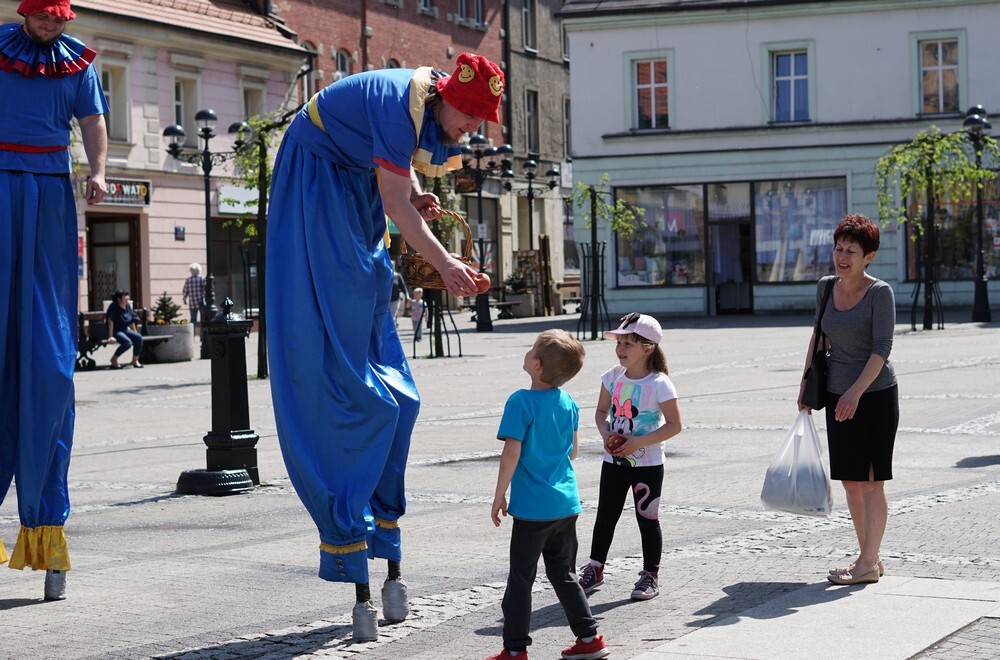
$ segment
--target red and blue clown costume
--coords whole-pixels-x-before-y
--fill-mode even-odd
[[[460,148],[442,144],[440,127],[424,101],[433,88],[435,74],[430,68],[385,70],[352,75],[320,91],[292,122],[276,157],[270,201],[266,257],[267,325],[272,395],[280,445],[291,482],[319,529],[321,579],[367,585],[369,557],[401,561],[399,518],[405,513],[404,475],[411,434],[419,410],[419,397],[389,310],[393,269],[386,243],[386,217],[377,185],[380,168],[409,178],[411,167],[433,178],[461,167]]]
[[[76,353],[77,279],[77,218],[68,149],[72,119],[107,113],[108,109],[97,73],[90,65],[97,54],[76,39],[62,35],[50,46],[39,46],[16,24],[0,25],[0,170],[0,413],[0,506],[14,479],[21,528],[10,556],[0,540],[0,564],[9,561],[10,568],[70,570],[70,560],[64,528],[70,509],[67,481],[74,426],[73,373]]]

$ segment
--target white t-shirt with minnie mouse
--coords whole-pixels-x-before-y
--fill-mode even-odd
[[[611,399],[609,422],[611,432],[626,435],[640,436],[655,430],[665,423],[660,404],[678,397],[675,387],[667,375],[660,372],[652,372],[641,379],[632,379],[625,376],[625,367],[618,365],[601,375],[602,386],[609,392]],[[617,459],[605,451],[604,461],[632,467],[658,466],[664,463],[663,442],[654,445],[643,447],[626,457]]]

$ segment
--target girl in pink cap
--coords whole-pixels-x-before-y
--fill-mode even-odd
[[[604,373],[595,416],[596,425],[604,441],[605,450],[600,481],[598,510],[593,534],[590,561],[579,570],[579,579],[586,594],[592,594],[604,581],[603,570],[627,493],[631,489],[642,543],[643,567],[631,593],[632,600],[647,600],[659,595],[658,574],[662,548],[662,537],[658,514],[664,471],[664,456],[662,442],[679,434],[682,429],[676,389],[668,376],[666,359],[659,345],[663,336],[660,324],[650,316],[632,312],[622,318],[619,328],[605,333],[606,338],[615,339],[618,365]]]

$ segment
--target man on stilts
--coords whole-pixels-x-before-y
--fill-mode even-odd
[[[0,505],[14,479],[21,527],[10,557],[0,540],[0,564],[9,560],[9,568],[46,570],[44,599],[63,600],[70,562],[64,526],[70,510],[67,479],[74,425],[73,376],[77,344],[76,329],[78,292],[77,265],[78,226],[69,152],[71,120],[77,118],[91,172],[85,192],[88,203],[98,203],[106,196],[105,169],[107,137],[104,115],[108,110],[97,73],[91,65],[97,53],[63,32],[66,22],[75,18],[69,0],[23,0],[17,8],[25,22],[0,25],[0,302]]]
[[[404,476],[411,434],[420,402],[389,308],[393,271],[385,239],[387,214],[405,237],[439,272],[453,295],[476,294],[475,270],[448,254],[424,223],[442,213],[436,195],[422,192],[414,169],[432,178],[461,167],[458,141],[485,121],[499,122],[498,109],[505,85],[501,69],[483,57],[463,52],[452,77],[428,68],[371,71],[346,77],[319,92],[291,123],[278,153],[272,181],[267,244],[268,336],[273,400],[280,444],[292,483],[316,523],[320,537],[320,578],[356,584],[357,603],[353,612],[353,638],[361,642],[377,639],[378,615],[371,601],[367,559],[377,557],[388,559],[388,576],[382,589],[383,616],[389,623],[408,616],[407,589],[400,576],[401,538],[398,519],[405,513]]]

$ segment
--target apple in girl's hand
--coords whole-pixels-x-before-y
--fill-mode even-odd
[[[613,452],[623,445],[627,440],[625,436],[618,434],[614,434],[610,436],[608,442],[608,446],[609,450]]]
[[[490,289],[491,281],[487,273],[477,273],[473,275],[473,279],[477,287],[477,292],[481,294],[486,292]]]

